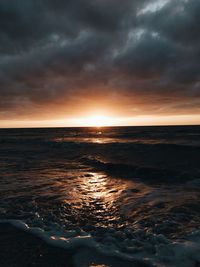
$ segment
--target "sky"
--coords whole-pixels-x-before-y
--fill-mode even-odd
[[[91,123],[100,117],[105,119],[104,124],[113,125],[199,124],[200,118],[200,1],[193,0],[69,0],[0,0],[0,127],[84,126]]]

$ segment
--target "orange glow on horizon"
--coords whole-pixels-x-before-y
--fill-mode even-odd
[[[92,127],[115,126],[143,126],[166,125],[200,125],[200,115],[186,115],[156,116],[144,115],[132,117],[119,117],[121,116],[116,117],[108,115],[99,115],[97,114],[92,116],[82,116],[78,118],[77,117],[73,118],[65,118],[54,120],[22,120],[0,120],[0,128],[28,128],[39,127],[37,128],[44,127],[87,127],[91,126]]]
[[[80,126],[93,127],[98,127],[109,126],[113,126],[115,121],[115,118],[110,117],[105,115],[95,115],[87,117],[86,117],[75,119],[74,118],[74,122],[76,122],[76,124]]]

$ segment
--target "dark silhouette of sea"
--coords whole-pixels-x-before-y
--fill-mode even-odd
[[[200,266],[200,131],[200,126],[161,126],[157,127],[116,127],[17,129],[0,129],[0,219],[1,234],[4,227],[9,230],[8,223],[17,228],[11,231],[15,240],[15,231],[24,231],[28,233],[22,239],[30,238],[29,233],[38,237],[52,246],[61,247],[71,256],[70,263],[74,266],[179,266],[185,267]],[[45,259],[50,262],[53,257],[46,253]],[[15,253],[17,259],[18,252],[16,248]]]

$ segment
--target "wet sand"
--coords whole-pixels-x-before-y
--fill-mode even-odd
[[[72,267],[71,260],[71,256],[69,252],[63,249],[50,246],[43,241],[37,237],[31,234],[17,229],[11,225],[7,224],[0,224],[0,267],[25,267],[29,266],[40,267],[38,266],[45,267]]]

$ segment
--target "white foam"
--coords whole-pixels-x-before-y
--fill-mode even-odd
[[[0,220],[0,223],[10,223],[14,226],[24,231],[33,233],[49,244],[57,247],[75,250],[75,256],[80,250],[89,249],[95,253],[99,253],[102,255],[121,259],[119,260],[132,261],[144,261],[157,266],[173,267],[177,266],[186,267],[193,267],[195,264],[200,263],[200,232],[197,231],[188,236],[183,240],[178,240],[175,242],[168,240],[165,236],[146,233],[142,230],[135,231],[133,239],[127,239],[124,235],[124,231],[109,231],[102,233],[103,237],[101,242],[97,242],[94,237],[87,233],[78,229],[67,231],[59,231],[58,229],[49,231],[44,231],[43,229],[36,227],[30,227],[22,221],[18,220]]]

